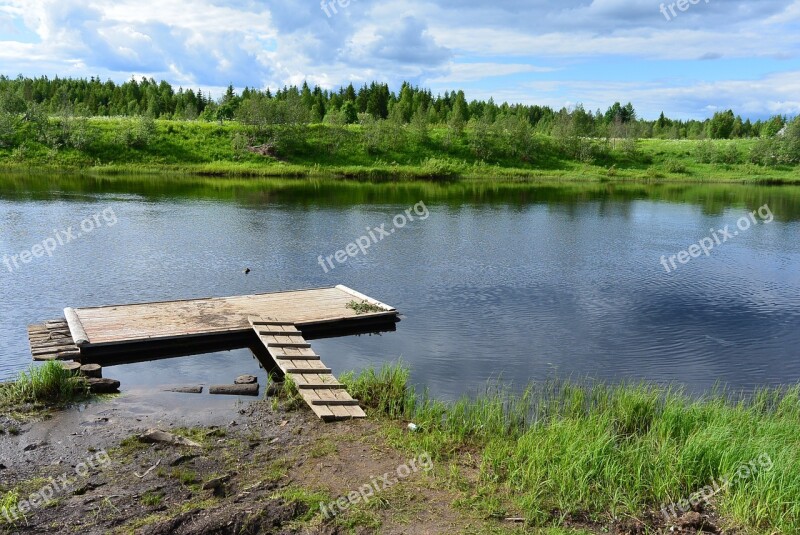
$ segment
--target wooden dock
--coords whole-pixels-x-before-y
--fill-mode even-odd
[[[65,318],[61,318],[36,325],[28,326],[28,335],[33,359],[39,361],[76,359],[80,357],[80,350],[75,344]]]
[[[325,420],[363,417],[364,413],[310,348],[306,339],[310,336],[336,336],[392,328],[399,318],[396,309],[340,284],[334,287],[241,296],[64,309],[65,317],[27,328],[33,360],[69,360],[99,362],[106,364],[151,359],[154,351],[163,349],[173,355],[199,353],[205,347],[216,347],[221,343],[230,343],[232,347],[251,347],[263,344],[272,360],[270,368],[291,376],[298,386],[303,397],[315,413]],[[354,302],[371,304],[370,311],[355,310],[347,305]]]
[[[301,396],[318,417],[326,421],[356,418],[362,418],[366,416],[356,400],[345,391],[343,385],[332,375],[332,371],[323,364],[320,356],[313,351],[293,322],[282,321],[275,319],[256,317],[250,317],[249,321],[256,334],[285,376],[295,383]]]

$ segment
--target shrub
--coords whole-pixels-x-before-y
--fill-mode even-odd
[[[698,143],[695,154],[696,157],[699,162],[708,164],[714,162],[716,158],[716,148],[714,142],[708,139],[706,139]]]
[[[670,173],[687,173],[688,169],[684,163],[674,158],[670,158],[665,161],[663,166],[665,170]]]
[[[461,172],[461,168],[457,163],[445,158],[440,158],[430,157],[422,162],[421,167],[425,175],[434,178],[453,178],[459,176]]]
[[[122,129],[117,133],[116,142],[130,148],[145,148],[154,140],[156,132],[156,127],[154,119],[148,116],[141,116],[132,120],[128,128]]]

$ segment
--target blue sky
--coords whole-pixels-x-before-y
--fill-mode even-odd
[[[329,88],[378,80],[387,82],[395,90],[404,79],[437,92],[464,88],[468,98],[570,107],[581,103],[588,109],[605,109],[616,100],[633,102],[640,116],[653,119],[663,110],[669,117],[702,118],[729,107],[746,117],[761,118],[776,114],[800,115],[800,0],[685,0],[663,3],[659,0],[562,0],[558,1],[474,0],[329,0],[232,1],[122,0],[111,2],[87,0],[0,0],[0,71],[6,75],[93,76],[121,81],[137,75],[165,79],[177,86],[201,88],[219,96],[224,86],[278,87],[307,81]]]

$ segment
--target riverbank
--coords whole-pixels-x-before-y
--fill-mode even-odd
[[[376,142],[362,126],[305,125],[285,134],[276,145],[259,144],[249,128],[237,122],[211,123],[206,122],[112,118],[89,118],[58,130],[58,135],[45,136],[32,128],[20,130],[14,145],[0,149],[0,170],[11,172],[83,172],[104,175],[130,174],[232,177],[326,177],[375,180],[456,179],[502,181],[691,182],[800,183],[798,166],[758,164],[765,159],[757,140],[617,140],[575,138],[566,140],[533,134],[523,155],[498,135],[476,148],[476,133],[468,129],[455,138],[448,129],[431,127],[423,141],[413,139],[402,126],[395,132],[378,132]]]
[[[369,421],[322,424],[290,394],[238,408],[232,420],[230,411],[222,411],[204,421],[121,412],[115,401],[95,404],[81,417],[80,433],[49,423],[51,437],[70,438],[68,449],[45,443],[26,449],[39,424],[25,424],[13,438],[17,452],[9,450],[10,435],[3,435],[3,503],[14,505],[54,477],[102,450],[109,458],[47,507],[35,509],[9,530],[18,533],[70,533],[79,526],[84,533],[542,533],[547,535],[651,532],[790,533],[800,524],[800,453],[795,432],[800,422],[800,388],[763,390],[748,399],[721,393],[694,400],[678,391],[643,385],[590,387],[560,382],[533,385],[520,396],[493,388],[478,397],[447,404],[434,401],[408,387],[408,372],[400,366],[341,378],[368,409]],[[146,444],[136,437],[155,424],[198,442],[197,448]],[[73,452],[59,463],[47,449]],[[67,412],[65,422],[75,426],[76,418]]]

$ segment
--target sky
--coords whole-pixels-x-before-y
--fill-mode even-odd
[[[329,89],[375,81],[387,82],[394,91],[405,80],[438,93],[463,88],[467,98],[571,108],[581,103],[587,110],[606,109],[616,101],[633,103],[640,117],[652,119],[663,111],[671,118],[704,118],[726,108],[751,119],[800,114],[800,0],[687,0],[664,2],[657,0],[491,0],[289,0],[191,0],[119,0],[112,2],[89,0],[0,0],[0,73],[11,76],[101,77],[119,82],[142,76],[164,79],[176,86],[200,88],[220,97],[225,86],[275,88],[307,81]]]

